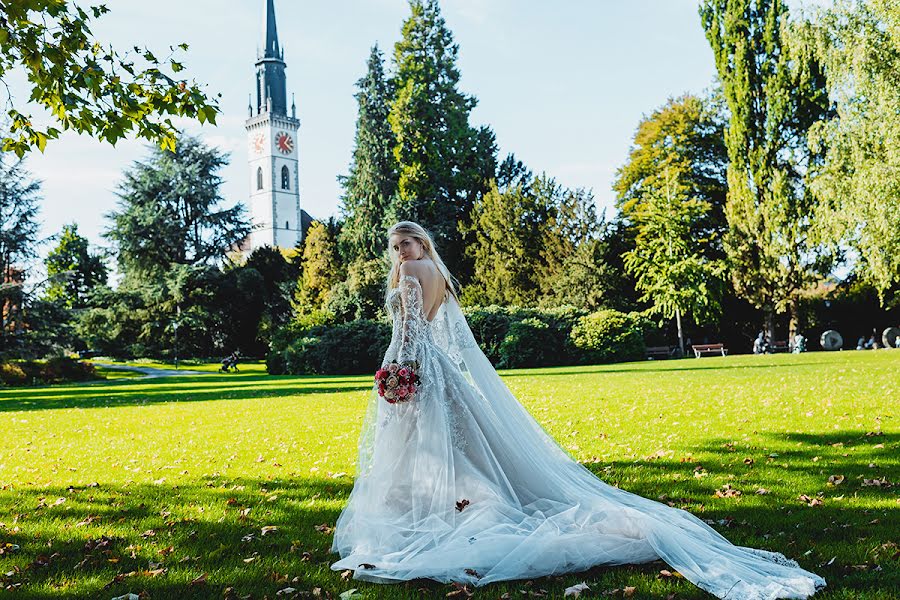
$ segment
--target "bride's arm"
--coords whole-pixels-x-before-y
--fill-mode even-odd
[[[401,303],[400,346],[398,354],[398,363],[412,365],[414,370],[418,368],[421,346],[421,341],[424,334],[423,291],[418,278],[413,274],[413,270],[404,263],[400,268],[400,278],[399,282]]]

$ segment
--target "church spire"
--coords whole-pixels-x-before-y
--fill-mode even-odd
[[[266,112],[287,116],[285,64],[283,59],[284,53],[278,41],[274,4],[274,0],[266,0],[263,46],[256,63],[257,73],[257,115]]]
[[[274,4],[274,0],[267,0],[266,8],[264,34],[264,46],[263,58],[272,58],[283,59],[283,54],[280,50],[277,33],[277,27],[275,17]]]

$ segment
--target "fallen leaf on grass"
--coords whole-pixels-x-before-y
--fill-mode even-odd
[[[286,587],[276,592],[276,596],[281,596],[285,595],[292,594],[297,591],[296,588],[290,587]]]
[[[345,580],[349,579],[352,575],[352,570],[347,569],[341,573],[341,577],[344,581]]]
[[[473,596],[474,592],[468,586],[453,582],[452,585],[455,589],[445,594],[445,597],[464,597],[468,598]]]
[[[334,527],[327,524],[321,524],[315,526],[315,529],[321,533],[330,534],[334,532]]]
[[[743,493],[739,490],[735,489],[729,484],[725,484],[722,489],[715,492],[714,496],[718,498],[729,498],[738,497]]]
[[[590,589],[586,583],[582,582],[582,583],[566,588],[564,592],[564,597],[571,597],[578,598],[583,591],[589,591]]]
[[[353,588],[339,594],[339,598],[342,600],[353,600],[357,598],[363,598],[362,594],[358,592],[356,588]]]
[[[189,587],[200,586],[205,585],[207,581],[207,573],[204,573],[194,579],[189,583]]]
[[[276,532],[279,528],[276,526],[264,526],[261,530],[261,535],[264,536],[268,535],[268,534]]]
[[[90,515],[83,520],[77,523],[76,526],[77,527],[88,525],[96,521],[100,520],[100,517],[96,515]]]
[[[841,484],[846,478],[842,475],[831,475],[828,479],[828,484],[836,486]]]
[[[805,494],[803,494],[797,498],[811,507],[820,506],[824,504],[821,498],[815,497],[812,498]]]

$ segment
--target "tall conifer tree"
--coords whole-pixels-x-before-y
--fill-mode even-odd
[[[465,284],[472,269],[465,255],[460,223],[466,223],[475,200],[488,189],[488,182],[496,173],[496,146],[493,132],[487,127],[474,128],[468,122],[477,99],[458,90],[460,73],[457,68],[458,47],[440,12],[437,0],[410,0],[411,14],[402,27],[402,39],[395,44],[395,93],[390,112],[390,122],[397,140],[395,148],[399,176],[397,197],[388,218],[416,220],[431,230],[443,256],[454,274]]]
[[[386,212],[396,192],[397,186],[396,160],[393,153],[396,142],[388,120],[391,97],[389,81],[385,77],[382,53],[376,45],[372,48],[368,61],[366,75],[357,82],[358,114],[354,152],[348,175],[339,178],[344,188],[342,210],[345,221],[338,241],[342,257],[347,261],[376,259],[382,255],[386,248]]]

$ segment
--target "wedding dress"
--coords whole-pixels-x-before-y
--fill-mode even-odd
[[[586,570],[594,566],[639,563],[662,559],[697,586],[721,598],[752,600],[809,597],[826,582],[778,553],[733,545],[701,520],[687,512],[633,494],[604,483],[557,444],[513,396],[476,343],[456,300],[449,295],[431,322],[425,318],[422,287],[416,278],[405,274],[387,297],[393,319],[393,335],[382,364],[417,360],[421,382],[413,401],[391,404],[380,398],[374,385],[362,427],[355,482],[348,503],[336,523],[331,550],[342,557],[330,566],[332,570],[353,569],[355,579],[386,583],[421,578],[480,585],[503,580],[524,579]]]

